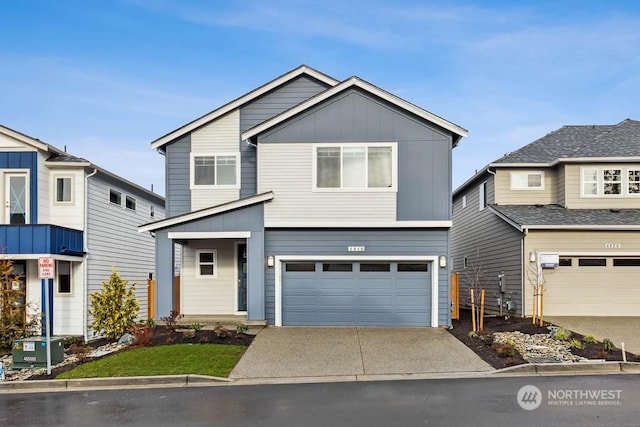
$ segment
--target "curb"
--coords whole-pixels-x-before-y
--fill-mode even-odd
[[[233,380],[226,378],[201,375],[170,375],[166,376],[146,376],[99,378],[39,380],[16,381],[0,383],[0,393],[10,391],[61,391],[79,389],[95,388],[128,387],[156,387],[210,385],[217,383],[232,383]]]
[[[494,371],[493,375],[511,374],[520,375],[526,375],[563,374],[588,374],[611,373],[640,373],[640,363],[636,362],[609,362],[604,361],[600,362],[555,363],[526,364],[515,366]]]

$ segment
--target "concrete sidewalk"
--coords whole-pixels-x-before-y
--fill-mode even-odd
[[[617,347],[621,349],[621,343],[625,342],[625,350],[640,356],[640,317],[592,317],[580,316],[570,317],[552,316],[550,317],[545,317],[544,320],[583,335],[594,335],[600,342],[604,338],[608,338],[612,340]]]
[[[491,367],[445,330],[434,328],[368,328],[346,327],[341,328],[303,327],[267,327],[260,332],[230,375],[231,379],[351,376],[403,374],[450,373],[486,372],[493,371]]]

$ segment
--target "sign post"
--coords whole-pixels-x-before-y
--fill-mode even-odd
[[[49,281],[53,279],[55,275],[55,260],[51,257],[39,257],[38,264],[39,277],[41,280],[41,284],[44,288],[45,302],[45,329],[46,343],[47,365],[47,374],[51,375],[51,360],[50,335],[51,337],[50,324],[51,314]]]

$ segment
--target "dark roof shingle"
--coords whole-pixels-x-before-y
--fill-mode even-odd
[[[522,227],[535,226],[640,226],[640,209],[567,209],[558,205],[491,205],[490,208],[499,214]]]

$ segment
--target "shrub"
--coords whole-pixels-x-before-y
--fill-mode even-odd
[[[604,338],[602,342],[603,348],[604,351],[608,352],[613,350],[616,348],[612,340],[608,338]]]
[[[569,330],[562,328],[557,328],[559,329],[555,329],[552,333],[553,338],[557,340],[563,341],[567,341],[569,340],[571,336],[571,332]]]
[[[205,335],[204,335],[200,337],[199,342],[201,344],[205,344],[209,343],[209,338]]]
[[[467,335],[468,337],[474,339],[472,338],[476,338],[478,337],[478,333],[476,331],[470,330],[472,331],[469,331]]]
[[[608,356],[608,352],[603,350],[600,350],[596,355],[597,358],[602,359],[606,359]]]
[[[227,328],[219,322],[217,322],[214,328],[214,332],[218,338],[224,338],[229,336],[229,332]]]
[[[574,338],[569,341],[569,347],[572,349],[581,349],[584,347],[581,341],[577,339]]]
[[[0,348],[11,348],[13,342],[17,339],[33,336],[40,329],[40,316],[29,316],[25,322],[24,312],[30,307],[26,305],[22,308],[16,308],[16,303],[21,300],[25,301],[26,293],[24,290],[17,290],[11,285],[15,280],[13,273],[13,261],[6,259],[0,259]]]
[[[178,321],[183,317],[177,310],[171,310],[168,316],[161,317],[161,320],[165,323],[167,327],[173,331],[177,329],[178,325]]]
[[[583,342],[586,343],[596,343],[597,341],[597,339],[592,335],[587,335],[583,337]]]
[[[153,328],[144,323],[139,323],[130,327],[129,331],[135,338],[137,345],[142,347],[146,347],[151,346],[151,339],[154,333],[155,332]]]
[[[239,334],[246,334],[248,331],[249,327],[243,324],[240,324],[236,326],[236,333]]]
[[[199,323],[195,322],[190,325],[190,329],[196,332],[202,330],[203,326]]]
[[[495,346],[495,349],[499,356],[507,358],[508,357],[513,357],[515,350],[513,346],[505,343],[506,344],[500,344]]]
[[[110,276],[108,282],[102,282],[102,291],[90,295],[90,313],[93,317],[92,329],[99,334],[104,333],[105,337],[113,340],[117,339],[127,332],[134,323],[139,313],[139,304],[135,296],[134,291],[136,283],[128,288],[128,281],[122,280],[114,267]]]
[[[187,339],[192,339],[195,337],[196,331],[193,329],[188,329],[183,332],[183,336]]]
[[[146,324],[149,328],[156,329],[157,325],[154,319],[148,319],[146,323]]]

